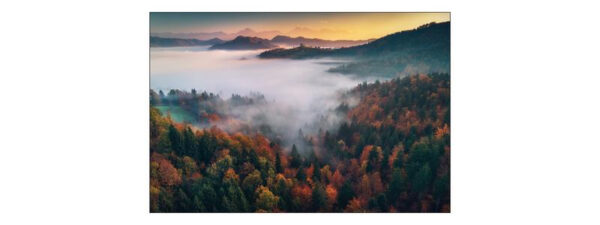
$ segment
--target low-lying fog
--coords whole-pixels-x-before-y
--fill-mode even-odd
[[[176,47],[174,48],[151,48],[150,52],[151,78],[151,88],[157,91],[162,90],[166,93],[171,89],[177,89],[189,91],[193,88],[200,92],[205,91],[218,94],[224,99],[229,99],[233,93],[245,96],[257,92],[263,94],[269,102],[269,106],[256,109],[244,109],[244,112],[231,112],[245,119],[256,118],[257,114],[264,114],[262,118],[266,118],[266,122],[277,131],[285,133],[290,136],[297,135],[300,128],[307,133],[315,130],[307,130],[306,125],[314,124],[320,116],[327,116],[330,123],[334,123],[340,119],[329,111],[339,105],[337,96],[342,91],[346,91],[367,79],[360,79],[350,76],[326,72],[328,68],[334,67],[336,62],[343,62],[335,59],[291,60],[287,59],[260,59],[256,57],[262,50],[248,51],[207,50],[208,47]],[[322,124],[322,129],[328,129],[327,124]]]

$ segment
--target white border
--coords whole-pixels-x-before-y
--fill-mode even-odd
[[[598,56],[597,8],[578,1],[564,3],[509,1],[488,2],[476,1],[361,1],[356,3],[307,0],[298,2],[270,1],[113,1],[91,2],[57,1],[2,2],[0,15],[1,43],[0,89],[2,93],[1,131],[0,138],[2,182],[0,192],[1,224],[122,224],[244,223],[251,224],[497,224],[599,223],[597,214],[600,186],[597,180],[599,152],[597,141],[600,111],[597,96],[598,73],[596,67]],[[148,35],[149,11],[450,11],[452,31],[452,214],[148,214]]]

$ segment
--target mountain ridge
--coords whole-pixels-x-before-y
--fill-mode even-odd
[[[263,58],[291,58],[298,59],[312,57],[337,56],[354,55],[352,54],[365,55],[385,54],[391,52],[411,50],[415,48],[419,48],[426,44],[436,47],[442,45],[449,45],[449,34],[450,22],[444,22],[442,23],[432,23],[424,25],[412,30],[402,31],[387,35],[383,37],[358,46],[334,49],[312,48],[311,51],[315,55],[311,55],[296,54],[297,50],[305,49],[310,47],[302,46],[290,49],[274,49],[261,53],[259,56]],[[440,43],[432,40],[431,35],[441,35],[444,40]]]
[[[277,48],[278,46],[273,44],[267,39],[255,37],[241,36],[241,35],[232,40],[213,45],[209,49],[213,50],[217,49],[230,50],[247,50],[266,49]]]
[[[277,35],[271,39],[271,43],[280,44],[294,46],[299,46],[299,45],[319,47],[336,48],[347,47],[359,45],[367,43],[376,39],[360,40],[329,40],[317,38],[307,38],[302,36],[294,37],[283,35]]]
[[[218,44],[223,42],[223,40],[216,38],[211,39],[207,40],[189,39],[173,38],[164,38],[160,37],[150,36],[150,47],[173,47],[194,46],[211,45]]]
[[[349,74],[395,76],[399,74],[419,73],[444,72],[449,72],[450,68],[450,22],[443,22],[441,23],[432,23],[426,24],[412,30],[402,31],[387,35],[383,37],[362,45],[333,49],[302,46],[289,49],[278,48],[269,50],[259,54],[258,58],[279,58],[298,59],[332,57],[349,57],[354,59],[354,61],[331,69],[328,71]]]

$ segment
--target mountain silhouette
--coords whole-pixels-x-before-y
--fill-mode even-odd
[[[301,36],[294,38],[287,36],[282,35],[278,35],[271,39],[271,43],[280,45],[297,46],[301,45],[308,46],[319,47],[334,48],[347,47],[359,45],[367,43],[375,39],[365,40],[327,40],[315,38],[306,38]]]
[[[223,41],[223,40],[216,38],[211,39],[207,40],[189,39],[171,38],[167,38],[155,37],[151,36],[150,39],[150,46],[153,47],[168,47],[191,46],[212,45],[216,44],[224,42]]]
[[[271,43],[268,39],[264,39],[256,37],[239,36],[234,39],[230,41],[225,42],[211,46],[210,49],[214,49],[237,50],[245,50],[266,49],[279,47]]]

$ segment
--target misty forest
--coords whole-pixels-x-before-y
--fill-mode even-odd
[[[280,34],[264,37],[249,29],[245,33],[197,38],[172,34],[150,33],[150,212],[450,212],[450,22],[425,23],[414,29],[397,30],[379,38],[359,40],[329,40],[321,38],[293,37]]]

